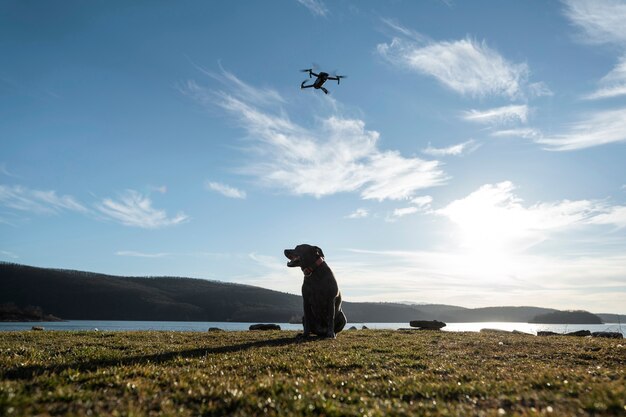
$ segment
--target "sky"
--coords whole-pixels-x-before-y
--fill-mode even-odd
[[[469,307],[525,305],[626,314],[626,1],[576,0],[529,2],[490,0],[355,1],[287,0],[264,2],[71,1],[49,2],[0,0],[0,261],[131,276],[182,276],[249,284],[295,294],[301,293],[302,272],[287,268],[283,250],[304,242],[320,246],[346,300],[440,303]],[[346,76],[341,82],[327,81],[328,95],[317,89],[300,89],[307,68]]]

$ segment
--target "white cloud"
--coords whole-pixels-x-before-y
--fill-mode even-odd
[[[618,0],[564,0],[565,8],[565,14],[582,32],[580,36],[583,42],[594,44],[608,44],[616,46],[624,52],[626,45],[626,2]],[[626,56],[622,56],[613,70],[600,80],[600,86],[596,91],[583,97],[590,100],[602,99],[626,95]]]
[[[609,86],[611,87],[604,87],[599,89],[593,93],[590,94],[584,97],[590,100],[609,98],[626,95],[626,81],[624,84]]]
[[[519,122],[523,123],[527,123],[529,109],[527,105],[508,105],[510,106],[505,106],[481,111],[472,109],[468,111],[463,112],[463,119],[465,120],[482,124],[493,125],[502,125]]]
[[[472,139],[465,142],[457,144],[442,148],[435,148],[430,145],[426,148],[422,150],[422,153],[437,157],[446,156],[457,156],[461,155],[465,153],[470,153],[479,148],[481,144],[475,143],[477,142]]]
[[[496,184],[486,184],[462,199],[455,200],[446,206],[434,212],[447,218],[458,227],[460,239],[464,247],[484,252],[498,253],[504,251],[525,250],[561,232],[568,232],[592,225],[610,225],[622,227],[626,224],[626,206],[610,206],[600,201],[588,200],[545,202],[524,206],[523,200],[514,193],[515,187],[509,180]]]
[[[491,136],[498,137],[521,137],[527,139],[540,139],[543,135],[539,130],[532,128],[518,128],[514,129],[508,129],[498,130],[491,133]]]
[[[600,80],[600,88],[594,92],[584,97],[591,100],[608,98],[626,95],[626,56],[622,56],[615,68]]]
[[[19,256],[12,252],[3,250],[0,250],[0,257],[8,258],[13,259],[19,259]]]
[[[595,44],[608,43],[612,43],[622,47],[626,44],[626,13],[626,3],[621,0],[564,0],[565,8],[565,15],[577,26],[583,31],[584,41]]]
[[[328,10],[325,5],[321,0],[297,0],[300,4],[306,7],[312,13],[317,16],[321,16],[325,17],[328,13]]]
[[[150,186],[150,189],[154,191],[156,191],[162,194],[166,194],[168,189],[166,185],[161,185],[163,186]]]
[[[523,86],[526,82],[529,70],[525,63],[515,64],[508,61],[484,42],[479,42],[470,38],[454,41],[445,41],[437,42],[414,38],[406,38],[406,33],[401,31],[405,38],[396,37],[389,43],[383,43],[376,46],[379,54],[395,65],[407,68],[433,77],[445,86],[458,93],[475,97],[496,96],[502,96],[513,98],[521,95]]]
[[[387,216],[386,221],[393,222],[397,220],[402,217],[420,212],[425,212],[430,208],[433,198],[428,195],[423,196],[419,196],[411,199],[410,202],[413,206],[399,208],[395,209],[391,214]]]
[[[0,185],[0,204],[12,209],[40,214],[58,214],[63,211],[87,212],[88,210],[73,197],[68,195],[58,196],[55,190],[37,190],[31,189],[18,185],[12,186]]]
[[[620,108],[622,109],[598,111],[589,115],[584,119],[570,125],[567,132],[558,134],[548,135],[535,139],[535,141],[541,144],[547,145],[547,149],[551,150],[562,151],[575,150],[612,143],[621,142],[626,141],[626,108]]]
[[[208,190],[211,190],[217,192],[225,196],[230,198],[241,199],[246,199],[246,192],[230,186],[217,182],[206,181],[205,186]]]
[[[100,213],[113,220],[125,225],[130,226],[150,229],[154,229],[179,224],[188,220],[188,216],[181,212],[173,217],[168,217],[165,211],[156,209],[152,206],[152,202],[149,198],[134,190],[127,190],[117,201],[109,198],[102,200],[96,207]]]
[[[424,208],[429,207],[433,200],[432,196],[428,195],[424,195],[426,196],[421,196],[413,198],[410,202],[420,208]]]
[[[404,216],[416,213],[419,211],[419,207],[405,207],[403,208],[399,208],[394,210],[392,214],[393,217],[396,218],[404,217]]]
[[[254,87],[240,88],[242,81],[227,84],[234,92],[211,93],[190,81],[191,91],[182,90],[205,104],[208,97],[212,97],[216,104],[234,115],[249,134],[254,143],[251,149],[259,155],[260,159],[241,169],[242,173],[256,176],[262,184],[285,189],[294,194],[320,197],[342,192],[360,192],[363,199],[403,199],[411,197],[416,190],[444,184],[447,179],[438,161],[426,161],[416,157],[408,158],[395,151],[379,150],[377,144],[380,134],[375,131],[366,130],[363,120],[345,118],[337,114],[319,120],[314,129],[307,129],[291,121],[288,115],[281,109],[265,110],[253,105],[246,97],[246,92]],[[253,92],[251,96],[256,97],[259,92]]]
[[[610,225],[622,228],[626,227],[626,206],[614,206],[606,209],[604,213],[599,214],[591,219],[590,218],[589,224],[605,225]]]
[[[359,208],[347,216],[345,217],[352,219],[365,218],[369,216],[369,212],[367,209],[363,208]]]
[[[376,152],[368,157],[369,161],[362,168],[361,175],[366,184],[361,193],[363,199],[375,199],[380,201],[388,199],[399,200],[412,197],[416,190],[429,188],[444,184],[447,178],[443,172],[438,161],[425,161],[418,158],[405,158],[396,151],[387,151],[383,152]]]
[[[532,97],[553,96],[554,94],[548,86],[543,82],[537,82],[533,83],[528,84],[528,91],[530,96]]]
[[[169,253],[146,253],[134,251],[117,251],[114,255],[121,256],[133,257],[148,258],[159,258],[166,257],[172,255]]]

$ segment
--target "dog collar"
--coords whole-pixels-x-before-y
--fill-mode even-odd
[[[323,257],[321,257],[317,259],[314,265],[314,266],[307,267],[302,269],[303,272],[305,276],[306,277],[310,276],[315,269],[323,263],[325,262]]]

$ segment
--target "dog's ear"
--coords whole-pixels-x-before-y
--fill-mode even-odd
[[[317,254],[321,257],[325,257],[323,252],[322,249],[316,246],[315,247],[315,248],[317,252]]]

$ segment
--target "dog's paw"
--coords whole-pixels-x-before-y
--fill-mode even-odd
[[[331,339],[335,339],[336,337],[336,336],[335,332],[331,332],[327,333],[326,337]]]
[[[309,335],[308,333],[299,333],[294,337],[299,340],[302,339],[306,339]]]

